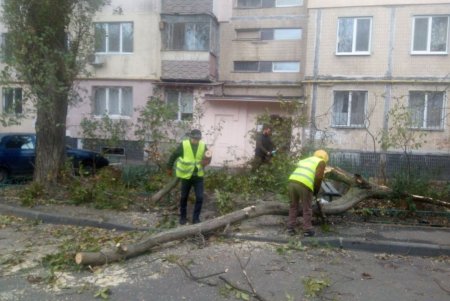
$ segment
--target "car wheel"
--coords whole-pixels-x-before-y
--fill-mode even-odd
[[[4,168],[0,168],[0,184],[5,184],[7,182],[8,178],[8,171]]]
[[[83,162],[80,167],[80,173],[87,176],[89,175],[93,175],[95,172],[94,166],[93,166],[92,162]]]

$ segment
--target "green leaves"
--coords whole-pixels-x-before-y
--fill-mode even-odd
[[[308,297],[315,297],[321,294],[325,288],[329,287],[330,285],[330,281],[328,278],[324,277],[315,278],[311,277],[307,277],[302,280],[305,292],[305,296]]]

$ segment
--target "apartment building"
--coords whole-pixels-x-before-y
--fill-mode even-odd
[[[96,44],[89,67],[92,76],[80,79],[78,85],[82,101],[70,107],[67,123],[67,134],[83,146],[81,123],[84,118],[99,119],[106,112],[110,118],[120,120],[130,126],[122,147],[129,158],[142,159],[144,152],[137,143],[132,126],[139,116],[137,111],[157,92],[167,103],[179,107],[174,120],[191,119],[197,108],[203,112],[198,125],[204,133],[204,139],[213,153],[212,165],[241,164],[254,155],[251,133],[261,125],[259,116],[267,113],[277,120],[288,121],[290,116],[281,107],[283,100],[305,104],[310,124],[293,130],[304,133],[302,143],[312,140],[331,149],[346,151],[367,151],[380,150],[380,144],[374,137],[382,130],[388,130],[392,124],[389,114],[396,105],[403,105],[413,111],[413,129],[427,135],[420,152],[449,154],[450,150],[447,92],[450,85],[450,61],[448,57],[450,4],[443,0],[367,0],[363,1],[299,0],[112,0],[110,5],[96,15],[93,33],[96,37]],[[26,109],[13,104],[20,102],[21,88],[18,82],[16,86],[2,89],[2,112]],[[34,131],[33,115],[17,126],[1,127],[0,131]],[[287,140],[291,133],[285,133]]]
[[[227,20],[222,18],[220,24],[220,45],[219,78],[221,85],[214,95],[205,95],[208,106],[208,113],[205,122],[210,125],[220,126],[221,134],[214,142],[214,159],[221,163],[239,164],[253,157],[254,153],[254,141],[251,137],[255,130],[261,129],[261,123],[257,117],[263,114],[268,114],[277,119],[289,117],[280,107],[281,101],[290,101],[303,102],[303,92],[301,88],[301,82],[304,72],[306,42],[304,38],[307,23],[306,8],[302,0],[236,0],[228,2],[228,8],[232,8]]]
[[[450,2],[441,0],[397,0],[387,1],[379,0],[353,1],[309,0],[309,11],[307,57],[308,62],[305,73],[305,87],[311,114],[312,127],[309,136],[316,141],[326,140],[328,147],[338,150],[365,151],[370,152],[382,150],[378,138],[381,130],[391,131],[396,120],[392,113],[402,107],[412,114],[408,128],[422,136],[419,140],[422,144],[416,152],[440,154],[448,154],[450,150],[450,142],[448,98],[450,83],[449,34]],[[388,151],[402,151],[402,147],[392,148]]]

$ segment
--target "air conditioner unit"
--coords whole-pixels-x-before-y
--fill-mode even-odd
[[[88,56],[88,60],[91,65],[95,67],[99,67],[102,66],[105,62],[105,57],[101,55],[96,54],[92,54]]]

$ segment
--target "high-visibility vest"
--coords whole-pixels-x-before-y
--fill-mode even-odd
[[[289,180],[293,180],[302,183],[312,191],[314,191],[314,183],[316,171],[317,167],[321,161],[325,161],[322,159],[314,156],[298,161],[296,170],[289,176]]]
[[[198,170],[197,175],[201,177],[204,176],[204,171],[201,162],[203,158],[206,146],[203,141],[199,141],[198,149],[195,156],[194,156],[190,140],[187,139],[182,142],[183,148],[183,157],[179,157],[176,164],[176,175],[178,178],[187,179],[191,178],[196,166]]]

